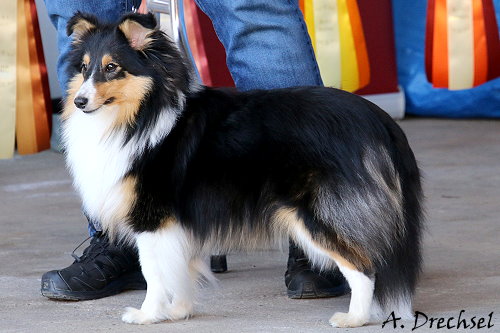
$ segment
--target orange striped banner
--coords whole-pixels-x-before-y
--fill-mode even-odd
[[[332,86],[353,92],[364,87],[370,82],[370,65],[365,37],[357,0],[300,0],[299,5],[302,10],[324,83],[328,86]]]
[[[494,9],[491,0],[429,0],[428,5],[426,35],[426,70],[429,81],[437,88],[460,89],[468,89],[484,83],[500,75],[500,43]]]

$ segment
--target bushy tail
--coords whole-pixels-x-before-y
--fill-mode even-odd
[[[373,306],[373,315],[382,318],[386,318],[393,312],[398,317],[409,319],[413,317],[412,302],[417,280],[421,271],[421,265],[422,261],[420,248],[421,242],[421,235],[423,227],[422,192],[420,178],[420,173],[411,150],[408,146],[404,145],[406,151],[400,153],[395,156],[400,176],[403,199],[403,214],[401,223],[404,227],[404,233],[395,245],[393,244],[392,250],[384,262],[379,263],[376,268],[376,275]]]

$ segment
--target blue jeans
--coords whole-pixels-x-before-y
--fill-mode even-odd
[[[204,11],[211,20],[215,30],[226,51],[227,57],[227,64],[237,88],[241,90],[282,88],[294,86],[323,85],[312,46],[303,17],[296,0],[195,0],[200,9]]]
[[[281,88],[285,87],[322,85],[322,82],[310,39],[297,0],[195,0],[197,4],[211,19],[217,34],[226,50],[228,67],[238,89],[243,90]],[[58,63],[58,76],[61,87],[65,89],[68,79],[65,70],[65,62],[70,46],[70,40],[66,35],[66,23],[76,11],[89,12],[106,21],[115,21],[125,12],[131,10],[132,6],[138,7],[140,0],[78,0],[45,0],[49,15],[58,32],[58,44],[60,52]],[[92,234],[95,230],[91,224],[89,228]]]

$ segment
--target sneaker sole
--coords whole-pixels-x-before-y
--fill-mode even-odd
[[[120,293],[126,290],[145,290],[147,287],[146,282],[144,281],[140,272],[130,274],[126,275],[119,279],[110,283],[104,288],[100,290],[90,291],[77,291],[61,290],[54,287],[51,280],[42,280],[41,295],[51,299],[67,301],[76,301],[97,299],[112,296]]]
[[[350,289],[343,285],[334,288],[324,289],[319,290],[315,288],[314,283],[308,282],[304,282],[306,283],[301,284],[299,289],[293,290],[287,289],[287,296],[292,299],[305,299],[326,298],[342,296],[349,293]]]

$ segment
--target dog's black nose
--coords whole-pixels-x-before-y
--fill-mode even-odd
[[[74,99],[74,103],[78,108],[83,109],[85,108],[88,102],[88,99],[84,97],[79,96]]]

